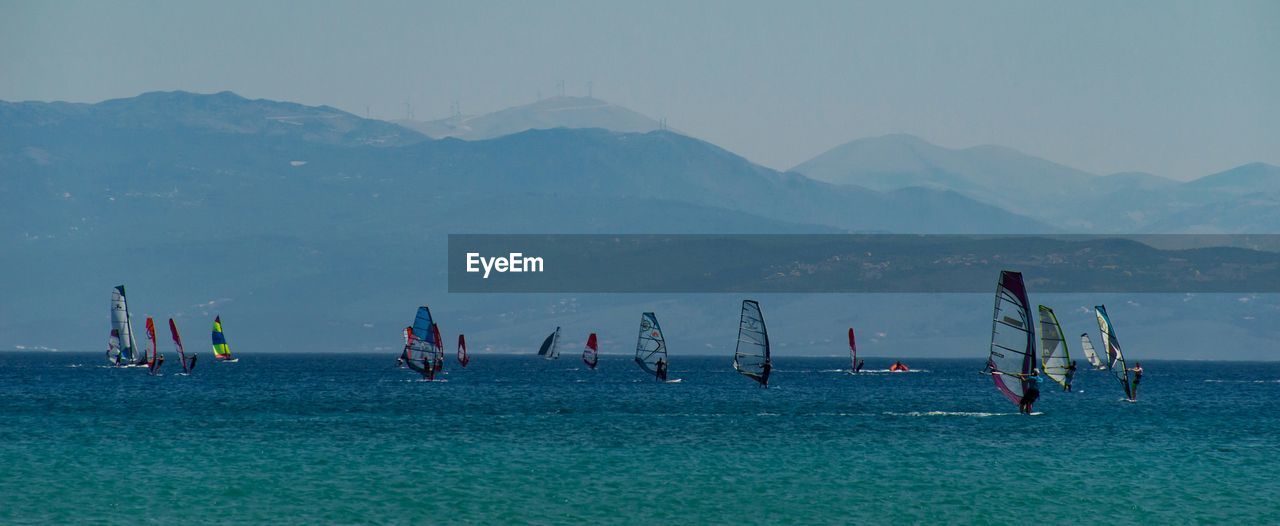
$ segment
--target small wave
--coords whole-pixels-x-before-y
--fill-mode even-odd
[[[922,412],[915,411],[906,413],[888,412],[884,412],[883,415],[898,416],[923,417],[958,416],[961,417],[972,417],[983,418],[997,416],[1005,416],[1016,415],[1019,413],[1000,413],[978,412],[962,412],[940,411],[932,411]],[[1041,413],[1032,413],[1036,415]]]
[[[1255,383],[1259,384],[1266,383],[1280,383],[1280,379],[1272,380],[1226,380],[1212,379],[1208,379],[1203,381],[1206,383]]]

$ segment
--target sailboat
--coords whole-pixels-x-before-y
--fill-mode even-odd
[[[756,381],[762,387],[767,387],[772,367],[769,341],[767,331],[761,310],[757,302],[753,300],[744,300],[742,305],[737,346],[735,350],[733,365],[736,371]]]
[[[1107,368],[1106,364],[1101,361],[1087,332],[1080,335],[1082,348],[1086,358],[1094,370],[1106,370]]]
[[[146,364],[150,375],[157,375],[163,363],[163,356],[158,353],[153,317],[148,316],[145,323],[146,335],[148,342],[148,346],[146,350]]]
[[[187,376],[193,373],[198,355],[194,353],[189,357],[186,356],[178,329],[174,320],[170,317],[169,322],[172,339],[177,351],[183,370],[182,375]]]
[[[465,338],[463,334],[459,334],[457,344],[457,359],[460,365],[465,368],[470,362],[466,347]]]
[[[1043,305],[1038,306],[1040,321],[1041,343],[1041,370],[1052,380],[1069,391],[1071,379],[1071,372],[1069,368],[1071,361],[1065,339],[1058,320],[1052,309]]]
[[[1117,380],[1122,383],[1126,399],[1132,402],[1136,400],[1136,394],[1131,383],[1128,369],[1115,332],[1104,305],[1095,306],[1095,313],[1101,334],[1104,347],[1107,353],[1107,358],[1108,367]]]
[[[597,337],[595,332],[589,334],[582,356],[582,360],[592,371],[596,368],[599,360],[598,356]]]
[[[409,368],[417,372],[426,380],[434,380],[435,375],[439,368],[436,363],[442,356],[442,350],[437,349],[431,314],[428,306],[420,306],[417,311],[413,325],[405,329],[406,335],[406,344],[401,356],[402,363]]]
[[[848,340],[850,351],[851,367],[850,374],[855,374],[861,371],[862,366],[857,357],[857,353],[855,335],[854,329],[851,326],[848,330]]]
[[[1003,270],[996,290],[988,368],[996,388],[1011,402],[1020,406],[1026,385],[1025,376],[1029,375],[1035,367],[1035,333],[1034,324],[1025,287],[1021,273]]]
[[[557,327],[554,332],[548,335],[540,347],[538,354],[548,360],[558,359],[559,355],[558,346],[558,342],[561,328]]]
[[[640,324],[637,344],[634,361],[640,368],[660,381],[667,381],[668,359],[668,353],[663,334],[655,314],[651,312],[644,312]]]
[[[234,363],[238,362],[238,358],[233,358],[223,332],[222,326],[220,320],[220,316],[216,316],[213,323],[212,334],[212,344],[215,361],[221,363]]]
[[[116,340],[115,352],[108,350],[108,359],[113,365],[122,366],[143,366],[146,362],[146,357],[138,348],[133,335],[130,311],[127,304],[124,284],[113,288],[111,306],[112,335]]]

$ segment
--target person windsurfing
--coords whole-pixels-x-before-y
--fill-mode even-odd
[[[189,373],[193,372],[197,360],[198,354],[194,354],[188,359],[187,372]]]
[[[655,365],[655,377],[659,380],[665,382],[667,379],[667,363],[665,358],[659,358]]]
[[[864,365],[865,361],[865,360],[860,359],[857,364],[854,371],[855,373],[860,372]]]
[[[112,329],[110,334],[109,345],[107,352],[108,357],[113,366],[118,367],[122,365],[121,360],[120,339],[118,329]]]
[[[1063,387],[1065,392],[1072,392],[1072,384],[1074,376],[1077,370],[1076,362],[1072,359],[1069,363],[1066,369],[1064,383]]]
[[[149,369],[149,373],[152,375],[157,375],[160,369],[164,362],[164,354],[157,354],[155,360],[150,364]]]
[[[1030,415],[1033,411],[1033,405],[1040,395],[1039,388],[1040,378],[1038,369],[1033,369],[1029,375],[1017,374],[1023,381],[1024,389],[1024,393],[1019,403],[1020,412]]]
[[[1136,400],[1136,397],[1139,384],[1143,374],[1143,369],[1140,362],[1135,362],[1135,366],[1129,369],[1129,371],[1135,374],[1132,381],[1132,390],[1131,388],[1132,399]]]

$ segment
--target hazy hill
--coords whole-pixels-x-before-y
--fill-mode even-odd
[[[660,126],[658,121],[623,107],[590,97],[559,96],[482,115],[470,116],[456,116],[432,121],[398,120],[393,122],[434,138],[454,137],[466,140],[482,140],[534,129],[575,128],[597,128],[619,132],[646,132],[658,130]]]

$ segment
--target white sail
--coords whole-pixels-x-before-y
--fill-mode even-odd
[[[119,350],[123,362],[129,364],[136,364],[145,363],[146,359],[137,347],[131,326],[131,317],[127,305],[124,286],[120,285],[114,288],[112,292],[111,309],[111,315],[112,327],[119,339]]]
[[[1095,370],[1106,370],[1106,365],[1102,363],[1088,334],[1083,332],[1081,335],[1081,345],[1086,358]]]
[[[1065,387],[1068,385],[1068,377],[1070,361],[1070,357],[1060,325],[1052,309],[1041,304],[1038,308],[1040,319],[1041,343],[1041,369],[1053,381]]]
[[[1107,364],[1114,377],[1122,384],[1125,396],[1130,400],[1135,400],[1130,381],[1129,372],[1114,329],[1104,305],[1095,306],[1095,313],[1101,334],[1104,347],[1107,353]]]

